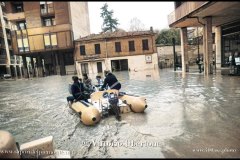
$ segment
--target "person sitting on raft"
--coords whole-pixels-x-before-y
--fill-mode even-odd
[[[116,76],[109,71],[104,71],[105,76],[106,78],[104,79],[104,83],[100,89],[101,91],[105,89],[107,85],[111,88],[109,89],[113,89],[120,90],[121,88],[121,83],[117,80]]]
[[[84,93],[84,88],[83,83],[79,82],[79,78],[76,76],[74,76],[72,77],[73,83],[71,87],[71,90],[72,96],[67,97],[67,101],[73,103],[74,100],[79,101],[79,100],[83,100],[87,101],[87,98]]]
[[[100,75],[98,75],[96,76],[97,84],[96,86],[99,87],[103,85],[103,80],[102,80]]]
[[[85,87],[85,89],[90,95],[93,91],[94,93],[94,90],[92,85],[92,81],[89,77],[88,79],[88,75],[85,73],[83,75],[83,83]]]

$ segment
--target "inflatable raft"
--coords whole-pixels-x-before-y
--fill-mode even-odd
[[[113,90],[98,91],[94,92],[90,95],[90,99],[88,99],[88,102],[82,101],[75,102],[70,105],[71,110],[72,109],[79,114],[80,119],[83,124],[88,125],[94,125],[100,121],[100,119],[105,117],[111,114],[115,114],[113,112],[113,107],[115,107],[114,111],[119,110],[119,114],[122,114],[130,112],[140,113],[144,112],[144,111],[147,107],[146,99],[143,97],[136,96],[132,95],[129,95],[123,92],[119,92],[118,90],[111,89]]]

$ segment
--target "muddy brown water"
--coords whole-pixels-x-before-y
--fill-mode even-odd
[[[79,120],[78,115],[68,108],[66,98],[69,94],[67,85],[71,80],[71,76],[53,76],[42,78],[36,78],[27,80],[5,81],[0,81],[0,129],[10,131],[20,144],[48,136],[52,135],[54,138],[54,145],[56,149],[69,150],[73,158],[134,158],[132,157],[140,158],[144,157],[153,158],[170,158],[174,157],[185,158],[205,158],[240,157],[240,81],[240,77],[223,76],[218,74],[206,77],[202,74],[194,73],[188,73],[184,76],[180,71],[174,72],[168,69],[161,70],[152,70],[133,72],[114,72],[122,84],[122,91],[132,94],[143,96],[147,99],[148,107],[143,114],[135,113],[130,113],[122,115],[122,121],[119,122],[113,117],[103,119],[95,126],[84,126]],[[89,75],[94,80],[96,75]]]

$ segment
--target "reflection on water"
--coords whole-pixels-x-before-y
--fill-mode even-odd
[[[167,69],[165,70],[150,70],[134,72],[116,72],[114,73],[122,84],[122,91],[129,93],[146,97],[148,106],[144,114],[130,113],[122,115],[122,122],[117,122],[113,116],[102,120],[94,127],[85,126],[80,122],[78,116],[72,110],[67,107],[66,97],[69,95],[67,83],[71,82],[71,76],[53,76],[42,78],[28,80],[6,81],[0,82],[0,129],[9,130],[20,144],[26,142],[51,135],[54,136],[54,142],[57,149],[70,150],[74,157],[112,157],[146,157],[150,158],[173,157],[240,157],[239,145],[240,141],[239,137],[240,133],[239,118],[240,110],[239,106],[240,100],[240,94],[239,77],[232,77],[217,75],[205,77],[201,74],[187,74],[183,76],[180,72],[175,72]],[[193,150],[202,148],[227,149],[238,149],[238,152],[206,152]],[[95,83],[95,75],[89,75]]]

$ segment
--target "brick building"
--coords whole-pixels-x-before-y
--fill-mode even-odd
[[[93,34],[79,39],[75,41],[75,54],[74,56],[76,64],[78,75],[82,75],[84,73],[95,74],[103,72],[105,69],[113,71],[135,70],[140,70],[157,68],[158,64],[157,53],[155,43],[155,34],[151,31],[126,32],[124,31],[118,31],[110,33]]]
[[[13,51],[15,55],[21,55],[23,60],[23,69],[25,77],[31,72],[33,76],[64,75],[70,71],[74,71],[74,62],[73,58],[74,46],[73,41],[81,36],[85,36],[90,34],[90,28],[88,10],[88,2],[58,2],[44,1],[36,2],[13,1],[11,2],[6,2],[6,15],[10,21]]]

